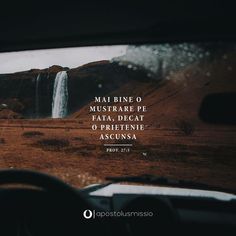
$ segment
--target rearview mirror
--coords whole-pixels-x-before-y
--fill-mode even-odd
[[[204,121],[204,122],[216,124],[236,125],[236,93],[232,92],[233,93],[220,93],[210,94],[205,97],[202,102],[201,105],[199,112],[200,119]]]

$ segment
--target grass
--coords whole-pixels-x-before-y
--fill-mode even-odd
[[[81,147],[69,147],[71,148],[66,148],[65,151],[65,153],[74,154],[82,156],[92,157],[90,156],[93,155],[92,151],[89,149],[85,149]]]
[[[191,122],[183,120],[177,120],[175,123],[177,128],[181,131],[186,135],[189,136],[193,134],[195,130],[195,128],[193,124]]]
[[[28,131],[26,132],[25,132],[21,135],[27,138],[29,138],[38,136],[42,136],[45,134],[39,131]]]
[[[37,141],[35,145],[39,147],[40,147],[45,150],[56,151],[60,151],[70,146],[70,142],[68,140],[62,139],[53,138],[51,139],[44,139]]]
[[[82,137],[74,137],[73,139],[77,141],[84,141],[84,138]]]
[[[4,138],[0,138],[0,144],[5,144],[5,139]]]

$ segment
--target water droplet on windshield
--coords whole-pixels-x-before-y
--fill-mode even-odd
[[[224,61],[225,60],[228,58],[227,54],[224,54],[223,57]]]
[[[153,51],[155,55],[158,55],[158,50],[155,50]]]

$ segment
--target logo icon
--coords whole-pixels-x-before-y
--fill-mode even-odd
[[[84,211],[83,214],[83,215],[85,219],[89,219],[92,218],[93,214],[91,210],[88,209]]]

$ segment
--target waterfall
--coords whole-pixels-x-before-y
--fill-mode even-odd
[[[40,108],[39,101],[40,93],[39,88],[40,84],[41,76],[39,73],[36,79],[36,83],[35,98],[35,113],[36,117],[39,117],[39,112]]]
[[[66,71],[61,71],[57,73],[56,76],[54,84],[53,96],[52,105],[52,118],[62,118],[66,116],[67,114],[68,93],[67,82],[68,77]]]

